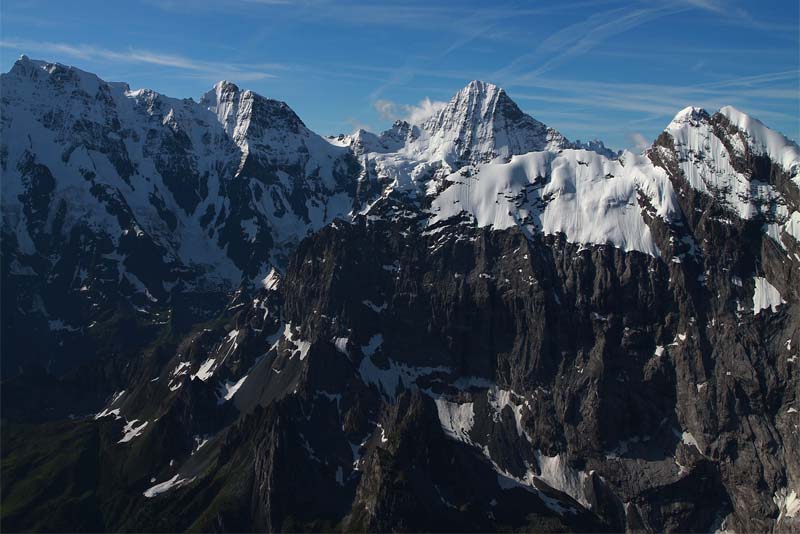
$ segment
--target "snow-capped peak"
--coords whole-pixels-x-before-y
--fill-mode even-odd
[[[745,155],[745,144],[750,154],[766,156],[785,170],[796,183],[800,184],[800,147],[783,135],[765,126],[762,122],[731,106],[724,106],[712,116],[703,108],[690,106],[682,110],[674,117],[665,130],[681,144],[697,144],[695,151],[703,151],[707,143],[702,141],[711,135],[716,139],[720,134],[729,137],[729,145],[740,157]],[[721,125],[729,133],[725,134],[718,130]],[[738,131],[740,136],[732,135]],[[694,141],[690,139],[694,137],[698,138]],[[729,124],[734,130],[728,129]]]
[[[451,101],[460,101],[466,99],[470,99],[479,105],[483,107],[483,110],[496,101],[505,91],[497,85],[491,83],[478,80],[473,80],[457,93]]]
[[[493,120],[498,114],[507,113],[513,116],[523,115],[516,105],[506,94],[504,90],[491,83],[474,80],[453,96],[445,107],[426,121],[423,128],[433,133],[442,129],[456,129],[473,124],[480,121]]]
[[[422,142],[426,144],[425,151],[428,159],[437,159],[446,163],[452,168],[457,168],[465,164],[477,164],[500,158],[506,161],[512,156],[552,148],[563,148],[568,144],[562,135],[522,112],[504,90],[493,84],[475,80],[458,92],[446,105],[425,122],[422,128],[426,134]]]
[[[479,80],[476,79],[469,82],[462,91],[467,91],[483,93],[489,93],[493,92],[502,91],[502,88],[492,83]]]
[[[95,94],[100,86],[105,83],[94,74],[82,70],[75,67],[52,62],[32,59],[22,54],[12,67],[8,73],[1,75],[5,79],[17,79],[16,87],[20,89],[27,83],[35,83],[42,80],[49,80],[56,86],[61,87],[68,86],[91,95]],[[9,89],[9,84],[3,83],[3,90],[5,94]],[[128,88],[127,84],[106,84],[110,85],[121,85],[124,90]]]
[[[236,84],[227,80],[219,80],[214,86],[214,90],[218,93],[230,91],[238,92],[239,88]]]
[[[704,108],[693,106],[687,106],[676,114],[669,124],[667,130],[682,126],[688,123],[692,123],[695,124],[702,121],[710,119],[710,116]]]
[[[221,80],[214,85],[212,89],[205,93],[200,100],[200,104],[216,115],[218,121],[222,124],[229,136],[234,136],[238,120],[238,112],[240,96],[238,86],[226,80]]]
[[[665,130],[672,140],[678,163],[683,175],[692,188],[714,197],[723,205],[742,219],[750,219],[760,214],[767,214],[779,224],[784,224],[789,216],[780,193],[764,176],[757,177],[748,162],[752,156],[765,156],[784,169],[796,184],[800,186],[800,151],[796,144],[754,119],[730,106],[725,106],[713,115],[699,107],[687,107],[676,115]],[[780,231],[776,230],[770,234],[779,239]]]
[[[285,102],[268,98],[249,90],[242,90],[235,84],[226,80],[220,80],[200,98],[200,105],[216,115],[218,121],[237,144],[244,148],[246,139],[251,141],[256,138],[295,135],[307,136],[309,133],[302,121]],[[267,144],[278,146],[282,144],[273,142]]]
[[[201,105],[211,108],[216,106],[222,101],[231,96],[239,93],[239,87],[235,84],[226,80],[219,80],[211,89],[201,96],[200,101]]]
[[[29,75],[36,69],[45,69],[49,63],[39,60],[33,60],[23,53],[14,64],[8,74],[23,75]]]

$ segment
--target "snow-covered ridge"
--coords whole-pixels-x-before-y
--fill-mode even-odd
[[[730,106],[725,106],[713,115],[699,107],[688,107],[678,113],[665,130],[672,137],[680,169],[691,187],[715,198],[741,219],[751,219],[760,214],[769,219],[763,230],[785,249],[784,235],[787,234],[800,241],[795,221],[800,220],[800,213],[771,184],[755,179],[740,168],[737,162],[743,160],[747,154],[765,156],[784,170],[794,184],[800,187],[800,147],[781,134],[770,129],[756,119]],[[720,133],[719,123],[721,119],[723,125],[731,125],[735,131]]]
[[[654,210],[654,215],[669,223],[679,216],[680,208],[672,184],[665,170],[651,162],[648,154],[641,156],[626,151],[617,157],[609,157],[600,151],[574,150],[568,140],[559,146],[548,145],[519,155],[500,157],[443,175],[444,182],[452,184],[439,194],[429,186],[425,193],[436,197],[432,203],[431,225],[465,213],[472,217],[478,226],[499,229],[518,226],[548,234],[563,234],[569,242],[584,244],[609,244],[626,251],[637,251],[656,256],[660,254],[639,203],[640,195]],[[763,230],[785,248],[782,235],[796,236],[795,222],[800,217],[771,185],[743,176],[734,166],[734,154],[728,154],[729,144],[742,155],[747,141],[751,153],[766,155],[789,171],[796,172],[800,165],[795,144],[731,107],[722,110],[733,118],[743,135],[724,140],[715,136],[710,114],[701,108],[688,107],[678,113],[665,130],[673,137],[680,167],[691,186],[722,201],[739,217],[748,219],[759,213],[768,215],[770,223]],[[491,111],[503,93],[495,86],[473,82],[456,96],[447,107],[425,125],[425,129],[433,131],[459,109],[474,110],[461,114],[494,117]],[[379,171],[398,161],[394,155],[384,154],[374,160]]]
[[[715,135],[710,115],[702,108],[690,107],[679,112],[665,130],[672,136],[680,167],[692,188],[717,198],[724,203],[742,219],[749,219],[758,213],[761,200],[768,200],[778,194],[767,184],[751,183],[750,178],[739,172],[735,167],[724,141]],[[743,146],[735,147],[743,151]]]
[[[701,154],[717,163],[728,156],[726,148],[721,145],[721,140],[714,134],[711,122],[714,117],[723,116],[742,135],[728,140],[736,153],[731,155],[743,156],[746,147],[751,154],[766,156],[783,169],[795,182],[800,188],[800,146],[780,133],[770,129],[757,119],[731,106],[725,106],[713,115],[703,108],[690,106],[677,113],[665,130],[680,144],[696,154]],[[729,174],[731,170],[728,166],[718,170]]]
[[[793,179],[800,187],[800,147],[780,133],[770,129],[757,119],[731,106],[723,106],[718,113],[724,116],[737,128],[745,134],[751,152],[769,157],[772,161],[781,166]]]
[[[117,246],[124,235],[153,240],[163,251],[163,262],[201,267],[207,277],[232,286],[245,277],[258,282],[304,237],[340,217],[379,213],[380,200],[396,192],[417,209],[425,196],[431,205],[431,225],[467,213],[480,225],[501,229],[519,225],[529,231],[564,235],[568,241],[581,244],[607,244],[629,251],[660,255],[646,220],[653,215],[669,223],[680,210],[668,175],[645,155],[612,153],[601,142],[576,143],[521,111],[501,87],[474,80],[420,125],[399,121],[380,135],[360,130],[350,136],[325,139],[312,132],[288,106],[221,80],[197,102],[169,98],[147,89],[132,90],[124,83],[106,83],[94,75],[75,68],[22,57],[2,79],[3,225],[27,255],[36,253],[36,232],[49,232],[55,205],[63,200],[69,208],[61,232],[81,223],[107,234]],[[717,113],[742,133],[722,140],[716,137],[711,114],[691,106],[678,113],[665,130],[673,137],[680,168],[692,187],[719,198],[744,220],[769,211],[770,219],[764,230],[783,246],[786,234],[797,238],[800,213],[781,200],[775,188],[740,174],[727,150],[767,155],[800,184],[800,151],[794,143],[731,106]],[[55,179],[47,221],[32,221],[17,199],[28,194],[38,165],[47,169]],[[169,289],[148,287],[141,276],[120,267],[121,276],[148,295]],[[122,266],[130,258],[122,251],[112,257]],[[110,203],[126,207],[125,218]]]
[[[647,157],[625,152],[620,159],[610,159],[591,151],[570,149],[557,152],[536,152],[513,157],[509,163],[485,165],[472,176],[451,175],[448,179],[455,182],[434,200],[431,210],[434,215],[431,222],[435,223],[463,213],[471,214],[479,227],[502,229],[518,225],[548,234],[563,233],[568,241],[583,244],[609,244],[626,251],[638,251],[659,257],[660,252],[643,217],[638,198],[639,193],[644,194],[655,209],[656,215],[668,221],[679,210],[674,190],[664,170],[654,166]]]

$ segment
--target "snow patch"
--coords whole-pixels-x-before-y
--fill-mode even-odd
[[[107,408],[95,415],[94,419],[100,419],[107,416],[112,415],[117,419],[121,419],[120,410],[119,408],[111,410]]]
[[[290,342],[295,348],[292,352],[290,359],[298,356],[301,361],[305,359],[311,347],[311,343],[303,340],[293,334],[293,325],[290,323],[286,323],[283,334],[283,338]]]
[[[443,398],[435,398],[435,402],[440,423],[446,435],[455,440],[473,444],[469,434],[474,424],[474,411],[472,402],[464,403],[451,402]]]
[[[787,488],[781,488],[773,495],[773,500],[780,512],[777,522],[780,522],[783,517],[795,518],[800,510],[800,498],[798,495],[798,490],[790,490]]]
[[[584,482],[588,476],[584,471],[580,471],[570,467],[562,455],[546,456],[538,450],[534,452],[541,473],[536,477],[555,489],[567,494],[587,508],[591,507],[585,496],[583,488]]]
[[[155,485],[143,492],[143,495],[147,498],[152,498],[169,490],[181,487],[194,481],[195,477],[189,479],[181,478],[179,474],[175,474],[172,478],[164,482]]]
[[[344,337],[337,337],[333,339],[333,343],[337,351],[349,357],[349,352],[347,348],[347,344],[350,338]]]
[[[192,375],[192,379],[196,378],[202,381],[208,380],[213,375],[214,367],[216,360],[215,358],[209,358],[202,364],[196,373]]]
[[[388,358],[388,368],[384,369],[377,366],[373,361],[371,356],[365,356],[359,366],[359,375],[364,383],[375,385],[385,395],[393,401],[399,385],[406,389],[414,389],[419,378],[438,372],[449,372],[450,368],[442,367],[416,367],[396,362]]]
[[[684,444],[691,447],[692,446],[702,455],[702,451],[695,437],[688,431],[684,431],[681,435],[680,433],[681,440]]]
[[[262,280],[262,287],[268,291],[274,291],[278,289],[280,281],[280,276],[278,272],[274,267],[269,272],[267,276]]]
[[[114,393],[108,404],[101,412],[97,413],[94,417],[95,420],[100,419],[109,415],[113,415],[117,419],[121,419],[120,408],[112,409],[112,408],[116,403],[126,392],[126,390],[121,390],[121,391]]]
[[[383,342],[383,338],[382,334],[377,334],[372,336],[366,345],[362,347],[362,351],[366,356],[370,356],[374,355],[378,348],[382,346]]]
[[[510,407],[514,417],[518,436],[526,435],[522,425],[522,414],[524,403],[522,402],[518,403],[514,401],[518,399],[523,399],[523,397],[510,390],[501,389],[496,386],[491,386],[487,391],[487,397],[489,405],[493,411],[492,417],[495,422],[499,422],[502,412],[505,407]]]
[[[774,313],[780,305],[785,303],[777,289],[773,286],[763,277],[754,277],[755,286],[753,300],[753,313],[757,314],[766,309],[770,309]]]
[[[383,304],[377,305],[369,300],[365,300],[361,302],[363,304],[371,309],[376,313],[380,313],[386,309],[387,309],[388,305],[386,302],[382,303]]]
[[[224,383],[220,384],[218,399],[218,404],[222,404],[227,401],[231,400],[247,379],[249,375],[245,375],[235,382],[227,380]]]
[[[144,421],[138,426],[135,424],[140,420],[134,419],[126,424],[123,430],[123,437],[116,443],[125,443],[130,441],[143,433],[144,429],[148,424],[148,421]]]

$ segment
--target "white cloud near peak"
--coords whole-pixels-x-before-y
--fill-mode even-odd
[[[400,120],[404,120],[412,124],[420,125],[444,107],[447,102],[433,101],[426,97],[415,105],[399,105],[389,100],[383,99],[373,101],[373,107],[382,119],[391,121]]]

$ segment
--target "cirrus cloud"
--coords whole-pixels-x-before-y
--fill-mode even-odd
[[[276,75],[266,71],[282,69],[283,65],[275,64],[260,65],[256,68],[245,65],[200,60],[186,56],[132,48],[121,50],[110,49],[87,44],[75,44],[59,42],[36,41],[9,39],[0,41],[0,47],[18,50],[30,54],[38,53],[90,61],[110,62],[130,64],[143,64],[174,69],[194,77],[213,79],[229,78],[241,81],[259,80],[276,77]]]

